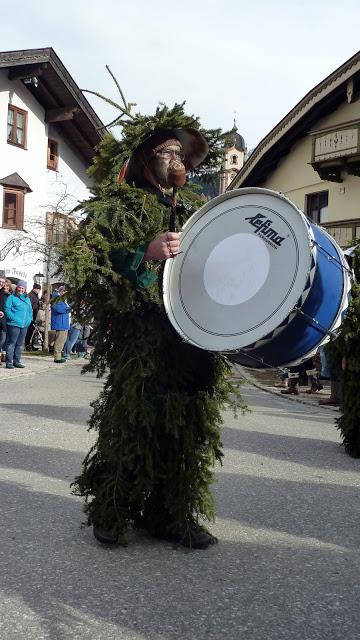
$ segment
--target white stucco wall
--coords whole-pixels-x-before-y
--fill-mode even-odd
[[[257,185],[282,192],[301,209],[304,210],[306,195],[321,191],[329,191],[328,222],[360,218],[360,177],[352,176],[342,171],[342,183],[331,182],[320,179],[318,174],[309,163],[311,159],[311,136],[309,135],[295,143],[289,154],[283,157],[278,165],[263,184]],[[320,119],[316,124],[315,130],[323,129],[336,125],[341,125],[352,120],[360,119],[360,101],[348,104],[344,94],[344,103],[335,111],[325,118]]]
[[[44,226],[33,225],[32,221],[41,219],[45,221],[46,210],[52,210],[50,205],[55,206],[60,194],[66,190],[69,195],[69,210],[79,201],[88,197],[91,180],[86,174],[86,167],[70,148],[54,126],[44,123],[45,111],[20,81],[8,81],[7,70],[0,70],[0,179],[16,172],[25,180],[33,191],[25,196],[24,215],[24,230],[34,230],[44,238]],[[0,269],[5,270],[6,275],[27,279],[31,286],[34,273],[44,270],[41,255],[26,255],[20,250],[19,254],[10,253],[0,265]],[[7,116],[9,103],[27,111],[27,148],[23,149],[7,143]],[[47,169],[47,153],[48,137],[57,141],[59,154],[58,171]],[[19,235],[19,231],[0,228],[0,249],[13,237]],[[0,185],[0,219],[2,225],[3,203],[3,190]]]

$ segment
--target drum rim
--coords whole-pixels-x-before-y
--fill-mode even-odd
[[[260,187],[244,187],[246,188],[234,189],[219,195],[202,205],[184,224],[182,228],[182,232],[189,232],[191,229],[208,211],[213,209],[216,205],[241,195],[255,194],[267,196],[280,199],[300,214],[307,228],[309,244],[309,272],[304,273],[304,286],[301,296],[303,303],[310,289],[306,290],[306,283],[310,269],[311,260],[314,260],[316,265],[316,246],[314,246],[314,238],[311,229],[311,225],[303,212],[281,192],[276,191]],[[170,297],[170,292],[168,285],[170,282],[171,271],[173,266],[173,259],[169,258],[165,263],[163,277],[162,289],[164,306],[169,320],[184,341],[204,350],[226,354],[238,351],[240,349],[212,347],[197,343],[195,339],[186,334],[180,325],[172,308]],[[292,314],[292,310],[290,310],[281,323],[274,327],[272,331],[276,331]],[[261,340],[265,339],[269,332],[262,337],[257,340]]]
[[[311,223],[320,229],[326,235],[336,251],[342,264],[343,269],[345,273],[344,277],[342,298],[337,315],[329,328],[327,333],[321,341],[317,345],[315,349],[314,348],[300,359],[286,363],[292,366],[299,364],[305,360],[315,355],[320,346],[327,344],[331,338],[331,333],[335,333],[341,324],[344,312],[348,309],[353,279],[351,276],[350,270],[344,253],[341,247],[335,243],[334,237],[330,235],[324,227],[315,223]]]
[[[351,275],[351,271],[348,264],[344,253],[342,249],[324,227],[315,223],[311,222],[311,226],[318,227],[331,243],[338,256],[344,271],[342,297],[339,306],[337,314],[327,331],[326,335],[312,348],[299,358],[281,364],[281,367],[294,366],[298,365],[307,360],[315,355],[320,347],[328,343],[331,338],[331,334],[336,333],[336,330],[340,327],[344,313],[348,308],[353,279]]]

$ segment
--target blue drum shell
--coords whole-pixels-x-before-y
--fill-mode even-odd
[[[268,341],[257,348],[226,354],[229,360],[248,367],[256,368],[275,367],[289,365],[305,359],[313,354],[324,339],[333,326],[344,304],[345,278],[346,274],[342,258],[335,243],[331,239],[320,227],[310,224],[317,246],[316,269],[310,291],[301,309],[304,314],[298,313],[280,333],[273,337],[269,336],[264,336]]]

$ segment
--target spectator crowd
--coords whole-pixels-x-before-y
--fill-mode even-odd
[[[88,340],[91,333],[91,325],[83,324],[79,318],[75,318],[70,305],[66,299],[66,287],[62,285],[56,286],[50,296],[50,300],[46,290],[40,297],[41,285],[34,283],[31,291],[27,294],[27,284],[23,279],[14,284],[4,276],[0,276],[0,346],[1,362],[6,361],[6,369],[23,368],[22,356],[24,348],[29,351],[41,350],[44,344],[46,308],[49,304],[51,321],[49,333],[49,349],[54,355],[54,363],[62,364],[73,357],[87,357],[89,348]]]

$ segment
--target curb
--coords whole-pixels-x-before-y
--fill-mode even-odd
[[[284,395],[277,391],[267,386],[263,385],[253,378],[253,376],[246,371],[246,373],[242,366],[237,364],[233,363],[233,366],[237,374],[247,382],[253,386],[261,390],[278,397],[285,401],[297,402],[304,405],[313,407],[321,409],[329,410],[336,413],[340,413],[340,408],[338,407],[323,405],[319,405],[297,396],[290,396]]]

